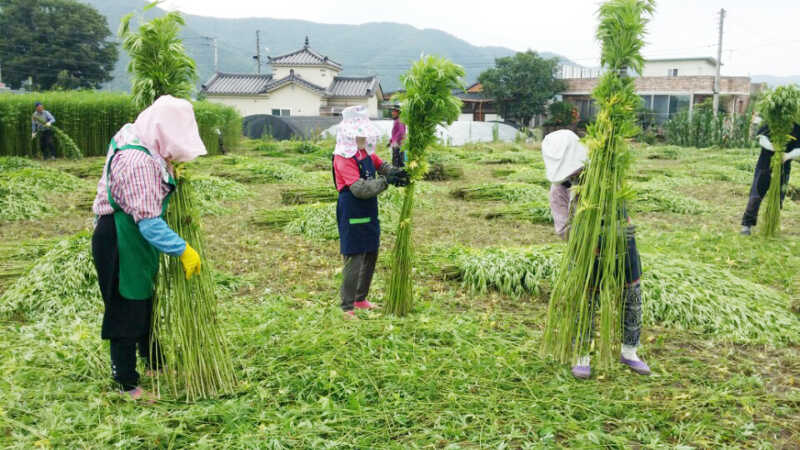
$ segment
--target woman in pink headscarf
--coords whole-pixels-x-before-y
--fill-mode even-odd
[[[141,112],[134,123],[124,125],[111,141],[103,174],[99,181],[93,208],[97,220],[92,242],[93,257],[105,306],[101,337],[110,340],[110,353],[113,378],[129,396],[139,399],[145,392],[138,386],[139,376],[136,370],[136,346],[144,359],[157,370],[162,359],[157,343],[150,340],[150,328],[153,303],[154,282],[158,269],[159,253],[180,257],[187,279],[199,271],[201,262],[198,253],[171,229],[163,219],[170,195],[175,188],[173,162],[186,162],[206,153],[190,102],[170,96],[162,96],[148,108]]]

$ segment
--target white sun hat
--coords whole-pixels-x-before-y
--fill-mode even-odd
[[[334,150],[334,154],[348,158],[354,157],[358,150],[356,139],[358,137],[365,137],[367,141],[366,148],[367,153],[371,155],[375,152],[378,140],[381,135],[381,130],[370,121],[368,108],[363,105],[347,107],[342,112],[342,122],[338,125],[336,133],[336,145]]]
[[[546,177],[552,183],[558,183],[562,182],[584,166],[588,158],[588,150],[580,141],[578,136],[570,130],[565,129],[553,132],[545,136],[542,143],[542,153],[546,170]]]

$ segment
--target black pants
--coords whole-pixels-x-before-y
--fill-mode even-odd
[[[769,188],[771,180],[771,169],[770,165],[771,159],[775,153],[762,149],[755,169],[754,178],[752,183],[747,206],[742,219],[742,226],[755,226],[757,223],[758,215],[761,203]],[[786,187],[789,181],[791,168],[791,160],[783,164],[781,180],[781,191],[780,196],[781,208],[786,195],[785,185]]]
[[[38,133],[39,137],[40,147],[42,154],[43,159],[51,158],[56,158],[56,150],[54,140],[54,134],[52,130],[44,128],[46,129],[41,129]]]
[[[136,348],[138,344],[140,355],[154,368],[160,368],[163,358],[157,342],[151,342],[151,321],[153,305],[152,299],[142,300],[128,300],[119,293],[119,259],[116,230],[113,215],[99,217],[92,239],[92,250],[94,262],[98,276],[98,281],[105,307],[101,332],[101,338],[110,340],[110,350],[112,374],[114,380],[120,384],[124,390],[133,389],[138,383],[140,375],[136,371]]]
[[[344,255],[344,259],[343,280],[341,290],[341,306],[343,311],[350,311],[354,309],[354,303],[366,300],[369,291],[377,260],[378,252],[365,253],[350,255]]]
[[[113,378],[125,391],[133,389],[138,385],[140,375],[136,370],[137,361],[136,358],[136,348],[138,347],[140,356],[145,360],[147,368],[158,369],[163,365],[163,356],[157,342],[151,341],[149,333],[136,339],[132,338],[124,338],[112,339],[110,342],[110,352],[112,375]]]
[[[394,145],[392,148],[392,165],[397,168],[403,168],[405,165],[405,152],[400,149],[402,148],[398,145]]]
[[[630,228],[626,233],[626,255],[624,272],[625,280],[625,286],[623,292],[623,321],[622,325],[623,345],[638,346],[641,332],[642,316],[642,295],[640,279],[642,275],[641,261],[636,242],[634,229]],[[595,294],[592,299],[590,322],[586,336],[579,331],[578,341],[581,343],[583,355],[587,353],[594,331],[595,312],[599,305],[599,298]],[[598,260],[596,258],[594,266],[594,271],[596,279],[591,285],[599,287],[603,274]],[[602,238],[599,244],[602,245]]]

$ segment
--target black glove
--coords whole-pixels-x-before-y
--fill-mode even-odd
[[[403,169],[394,169],[388,173],[386,177],[387,183],[391,184],[395,186],[400,187],[406,186],[410,183],[409,174]]]

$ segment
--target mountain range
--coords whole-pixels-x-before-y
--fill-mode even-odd
[[[493,65],[496,58],[513,55],[516,51],[503,47],[480,47],[442,31],[433,29],[420,29],[405,24],[382,22],[357,25],[323,24],[300,20],[260,18],[228,19],[182,14],[187,24],[182,33],[187,51],[196,60],[198,71],[198,86],[214,74],[213,51],[210,38],[216,38],[218,51],[218,70],[223,72],[256,73],[257,66],[253,57],[256,53],[256,31],[260,31],[262,59],[262,72],[268,73],[267,56],[278,56],[301,48],[307,36],[313,49],[344,65],[342,75],[349,76],[378,75],[385,93],[400,88],[400,77],[421,54],[435,54],[447,57],[465,68],[467,83],[474,82],[480,73]],[[110,29],[115,36],[122,16],[134,11],[140,11],[148,2],[144,0],[80,0],[94,7],[107,18]],[[109,90],[129,90],[130,79],[126,69],[129,59],[123,49],[115,66],[113,80],[104,86]],[[790,76],[752,75],[752,82],[764,82],[771,86],[800,82],[800,75]],[[146,20],[165,13],[162,9],[155,8],[141,15]],[[574,64],[565,57],[546,51],[539,51],[543,57],[555,57],[569,64]]]
[[[800,75],[790,76],[783,76],[761,75],[752,75],[750,80],[754,83],[766,83],[772,87],[781,85],[794,84],[800,84]]]
[[[400,76],[423,53],[444,56],[465,67],[467,83],[475,81],[480,73],[494,64],[495,58],[513,55],[516,51],[502,47],[478,47],[443,31],[431,29],[419,29],[409,25],[394,23],[369,23],[358,25],[323,24],[299,20],[260,18],[228,19],[183,14],[186,24],[182,34],[187,51],[196,60],[200,84],[204,82],[214,73],[211,37],[217,39],[219,72],[255,73],[258,67],[253,57],[256,53],[256,31],[260,30],[263,63],[262,72],[268,73],[267,55],[276,56],[302,48],[308,36],[311,48],[343,65],[343,76],[378,75],[385,92],[400,88]],[[82,0],[107,17],[110,29],[115,35],[121,19],[125,14],[141,9],[148,3],[142,0]],[[130,82],[126,69],[129,59],[122,49],[114,71],[114,79],[104,87],[111,90],[129,90]],[[141,16],[147,19],[163,14],[162,10],[154,8]],[[550,52],[539,52],[544,57],[556,57],[566,59]]]

